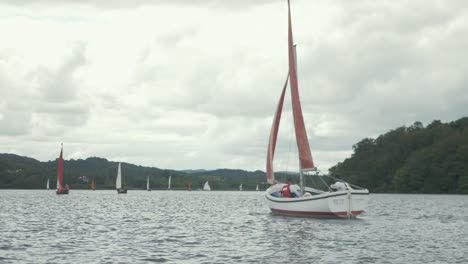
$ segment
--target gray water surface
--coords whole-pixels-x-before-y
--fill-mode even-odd
[[[334,220],[286,217],[271,215],[262,192],[138,191],[129,190],[128,194],[118,194],[114,191],[85,191],[71,190],[70,195],[57,196],[54,191],[38,190],[0,190],[0,263],[141,263],[156,262],[181,263],[468,263],[468,196],[454,195],[389,195],[371,194],[369,210],[356,220]]]

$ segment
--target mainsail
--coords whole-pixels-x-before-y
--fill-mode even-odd
[[[292,30],[290,5],[290,1],[288,0],[288,46],[289,68],[289,72],[280,97],[274,117],[269,139],[267,154],[266,171],[268,183],[273,184],[275,180],[274,178],[273,161],[277,138],[280,122],[286,88],[289,78],[291,91],[291,98],[293,114],[295,132],[300,164],[300,171],[314,169],[313,162],[303,118],[298,88],[298,82],[296,66],[295,53]]]
[[[49,190],[50,188],[49,183],[49,179],[47,179],[46,189]]]
[[[168,190],[172,189],[171,188],[171,176],[170,174],[168,181]]]
[[[314,167],[304,122],[302,112],[298,88],[298,80],[297,76],[295,56],[293,39],[291,17],[290,5],[290,1],[288,0],[288,46],[289,66],[289,70],[291,93],[291,97],[293,113],[296,138],[300,163],[300,170],[304,170],[313,169]]]
[[[149,176],[147,176],[147,190],[150,190],[149,185]]]
[[[63,146],[62,146],[58,161],[57,176],[57,189],[61,189],[62,188],[63,180]]]
[[[116,189],[120,189],[122,188],[121,177],[121,163],[119,163],[118,168],[118,170],[116,182]]]

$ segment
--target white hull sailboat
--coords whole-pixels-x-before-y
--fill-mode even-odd
[[[116,187],[117,191],[119,194],[122,193],[126,194],[127,193],[127,189],[126,187],[122,187],[122,182],[121,167],[121,163],[119,162],[117,175],[116,182]]]
[[[366,210],[368,205],[368,190],[357,190],[353,189],[348,185],[350,189],[332,192],[320,190],[308,187],[304,187],[304,194],[302,197],[292,198],[276,197],[275,194],[279,196],[284,185],[285,184],[277,183],[269,188],[266,192],[266,196],[268,204],[272,213],[285,215],[298,216],[327,217],[339,217],[352,218],[360,214]],[[300,187],[297,185],[291,185],[291,189],[295,188],[300,192]]]
[[[360,214],[366,210],[368,205],[369,191],[365,189],[352,185],[346,182],[340,182],[340,188],[335,189],[317,173],[311,176],[311,172],[318,172],[313,162],[303,118],[299,96],[295,49],[293,40],[291,20],[290,1],[288,0],[288,43],[289,73],[283,88],[277,107],[273,121],[268,145],[266,166],[267,172],[267,182],[273,185],[267,189],[265,194],[268,205],[272,213],[285,215],[302,216],[327,217],[341,217],[352,218]],[[282,183],[275,181],[273,169],[273,160],[285,94],[289,79],[291,96],[295,133],[299,159],[299,167],[300,185],[293,185]],[[304,186],[304,176],[308,176],[319,177],[325,190]]]
[[[259,187],[257,183],[256,187],[256,191],[259,191]]]
[[[243,188],[242,184],[240,184],[239,189],[239,191],[242,191],[242,186]]]
[[[49,179],[47,179],[46,188],[48,190],[50,190]]]
[[[170,174],[168,181],[168,190],[172,189],[171,188],[171,176]]]
[[[211,191],[211,188],[208,182],[209,181],[206,181],[203,188],[203,191]]]

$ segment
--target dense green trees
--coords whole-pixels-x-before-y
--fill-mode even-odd
[[[256,184],[260,184],[260,188],[265,189],[267,185],[264,183],[265,179],[265,175],[262,171],[249,172],[241,170],[232,170],[224,169],[209,171],[178,171],[139,166],[127,163],[122,163],[122,183],[132,189],[146,189],[146,180],[148,175],[150,178],[150,184],[152,189],[167,189],[169,176],[172,175],[172,189],[187,189],[189,181],[193,189],[202,188],[205,181],[209,181],[213,190],[236,190],[242,182],[244,190],[255,190]],[[41,162],[33,159],[12,154],[0,154],[0,188],[44,188],[48,178],[50,181],[51,188],[55,188],[56,177],[57,161]],[[69,184],[72,189],[89,189],[91,179],[95,179],[96,189],[114,189],[118,163],[109,161],[102,158],[92,157],[85,160],[64,160],[64,182]]]
[[[337,177],[341,177],[360,186],[364,186],[375,192],[439,193],[468,193],[468,117],[446,124],[436,120],[424,128],[420,122],[415,122],[411,127],[401,127],[381,135],[375,139],[365,138],[353,146],[354,153],[351,157],[331,168],[330,175]]]

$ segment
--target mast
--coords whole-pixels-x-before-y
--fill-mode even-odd
[[[290,0],[288,0],[288,46],[289,68],[290,79],[291,97],[293,111],[294,125],[298,150],[301,192],[301,196],[304,192],[303,177],[303,172],[314,169],[314,166],[304,122],[303,117],[299,94],[298,83],[297,68],[296,51],[293,39],[291,16]]]
[[[304,178],[301,165],[300,158],[299,161],[299,166],[300,184],[300,191],[301,197],[304,193]],[[295,44],[293,45],[294,57],[294,61],[296,72],[296,77],[297,75],[297,48],[296,50],[297,44]]]

